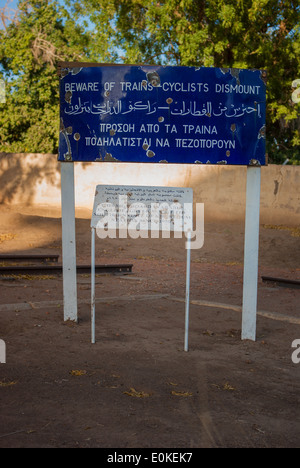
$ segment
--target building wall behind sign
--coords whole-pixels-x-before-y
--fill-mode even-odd
[[[75,163],[75,174],[76,216],[81,217],[91,217],[95,188],[97,184],[114,185],[147,185],[192,187],[194,191],[194,202],[205,203],[205,220],[209,222],[216,221],[243,222],[245,214],[246,167],[240,166],[156,164],[112,163]],[[61,193],[60,188],[60,165],[57,161],[57,155],[45,154],[0,153],[0,204],[19,206],[28,213],[40,213],[46,216],[60,216]],[[300,179],[300,166],[286,166],[270,165],[262,168],[261,199],[261,224],[300,226],[300,197],[299,193]]]

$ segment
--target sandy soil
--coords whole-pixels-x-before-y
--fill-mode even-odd
[[[0,364],[0,447],[70,447],[143,448],[300,447],[300,365],[292,362],[292,342],[300,337],[299,289],[261,281],[261,275],[300,280],[299,240],[296,230],[261,227],[258,289],[257,341],[241,340],[241,320],[244,226],[235,224],[207,223],[205,227],[205,243],[202,250],[192,251],[189,352],[184,352],[185,251],[183,240],[167,239],[152,240],[110,239],[97,241],[97,263],[129,263],[133,265],[132,275],[97,275],[96,344],[91,344],[90,301],[90,275],[78,275],[78,323],[64,322],[62,276],[0,278],[0,338],[6,342],[6,364]],[[57,218],[48,218],[1,206],[0,253],[61,253],[61,221]],[[89,219],[77,219],[77,263],[90,264],[90,242]]]

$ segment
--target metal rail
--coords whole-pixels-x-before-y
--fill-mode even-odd
[[[266,276],[262,276],[262,280],[265,281],[276,283],[280,286],[282,286],[294,288],[300,288],[300,281],[298,280],[294,280],[282,278],[270,277]]]
[[[0,267],[0,277],[4,275],[17,275],[24,274],[28,275],[62,274],[62,265],[39,265],[29,266],[16,265],[12,266],[6,266]],[[131,273],[133,264],[104,264],[102,265],[96,265],[95,270],[97,274],[102,273],[111,273],[118,274]],[[91,274],[91,265],[77,265],[77,274]]]
[[[59,255],[55,255],[51,254],[49,255],[37,254],[0,254],[0,262],[2,261],[9,262],[11,261],[19,263],[26,262],[34,262],[51,263],[49,262],[57,263],[59,258]]]

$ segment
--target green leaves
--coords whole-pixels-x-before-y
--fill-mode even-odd
[[[6,81],[6,103],[0,105],[0,151],[7,152],[56,152],[58,148],[59,108],[59,82],[56,69],[59,60],[74,60],[87,59],[86,55],[88,40],[86,35],[81,35],[82,29],[55,0],[46,2],[36,1],[19,1],[19,14],[16,21],[10,24],[5,31],[0,31],[0,77]]]
[[[299,139],[299,117],[300,105],[291,103],[291,84],[293,80],[300,77],[300,36],[299,32],[300,14],[300,6],[297,0],[167,0],[101,0],[73,0],[72,4],[74,9],[83,8],[96,27],[93,37],[93,53],[102,49],[100,44],[105,44],[105,54],[109,59],[117,51],[116,61],[128,63],[150,63],[174,65],[268,69],[267,136],[270,162],[283,162],[288,154],[293,162],[300,160]],[[110,41],[104,31],[104,27],[109,27]],[[92,55],[98,61],[96,53]]]
[[[56,0],[40,1],[24,0],[19,2],[19,17],[4,30],[0,30],[0,77],[6,80],[6,103],[0,105],[0,151],[37,151],[56,152],[58,139],[58,80],[56,76],[56,67],[59,60],[107,63],[141,63],[171,65],[205,66],[268,69],[267,142],[270,162],[283,162],[287,157],[294,163],[300,160],[299,150],[300,130],[300,105],[291,101],[292,82],[300,76],[300,8],[298,0],[78,0],[65,0],[65,6]]]

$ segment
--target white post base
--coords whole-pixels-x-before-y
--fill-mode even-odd
[[[75,198],[74,175],[74,163],[61,163],[61,196],[62,218],[62,249],[63,271],[63,286],[64,308],[64,321],[77,321],[77,276],[76,253],[75,220]]]
[[[242,317],[242,340],[248,339],[254,341],[256,340],[257,297],[258,279],[258,264],[259,242],[259,226],[260,204],[261,168],[249,166],[247,170],[246,208],[245,231],[244,260],[243,298]]]

